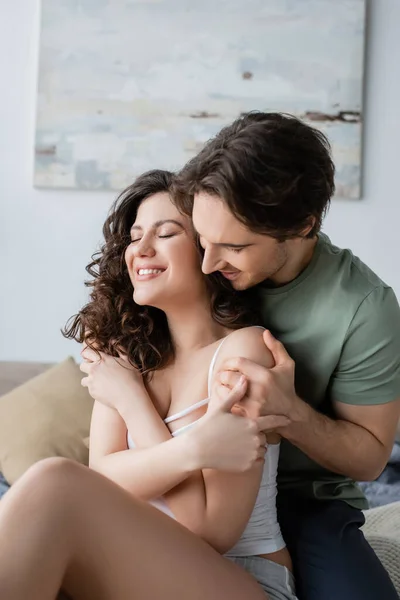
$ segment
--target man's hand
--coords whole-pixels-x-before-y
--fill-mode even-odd
[[[270,370],[244,358],[235,358],[228,360],[223,364],[219,374],[219,382],[231,390],[242,374],[250,381],[247,396],[240,403],[247,415],[258,420],[259,430],[266,431],[279,428],[283,425],[276,425],[276,418],[280,416],[286,417],[286,425],[295,417],[296,409],[301,401],[296,394],[294,384],[294,378],[295,364],[286,351],[282,343],[275,339],[269,331],[265,331],[263,335],[264,342],[274,358],[275,365]]]

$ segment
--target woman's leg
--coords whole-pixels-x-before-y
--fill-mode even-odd
[[[0,583],[0,597],[9,600],[53,600],[61,586],[76,600],[205,600],[219,600],[224,597],[234,600],[265,600],[266,596],[250,576],[235,565],[222,557],[203,541],[182,526],[152,507],[134,499],[126,492],[106,478],[78,464],[62,459],[48,459],[32,467],[24,477],[16,483],[0,504]]]

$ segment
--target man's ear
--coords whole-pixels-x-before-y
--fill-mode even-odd
[[[311,216],[307,219],[305,227],[301,230],[300,235],[300,237],[306,238],[310,232],[314,227],[316,222],[316,218],[313,216]]]

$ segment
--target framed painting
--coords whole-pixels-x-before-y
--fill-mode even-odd
[[[122,189],[138,174],[150,168],[178,169],[201,148],[205,141],[243,112],[258,110],[289,112],[304,119],[327,134],[332,146],[337,172],[337,196],[357,198],[360,194],[361,146],[365,0],[228,0],[192,2],[185,0],[42,0],[35,161],[35,185],[39,187],[83,189]]]

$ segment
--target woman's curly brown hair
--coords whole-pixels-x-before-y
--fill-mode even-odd
[[[155,307],[137,305],[133,299],[133,288],[125,261],[125,251],[130,241],[130,231],[140,205],[144,200],[157,193],[164,192],[171,194],[174,178],[171,172],[160,170],[152,170],[138,177],[131,186],[125,189],[113,204],[103,227],[104,243],[99,251],[92,256],[92,260],[85,269],[92,278],[84,284],[92,289],[89,302],[75,316],[71,317],[63,331],[64,336],[86,344],[94,350],[116,356],[125,355],[131,364],[145,376],[169,364],[174,357],[174,349],[165,313]],[[237,293],[218,273],[205,277],[210,295],[210,310],[215,321],[229,328],[235,329],[259,323],[261,319],[256,316],[252,291]],[[198,243],[200,268],[200,247]]]

